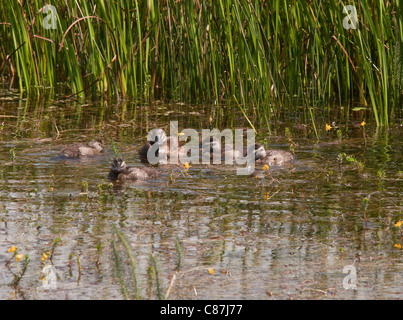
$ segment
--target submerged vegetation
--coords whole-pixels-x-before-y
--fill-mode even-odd
[[[302,110],[313,122],[317,112],[328,112],[332,108],[340,109],[353,103],[371,107],[376,125],[387,125],[391,116],[401,112],[403,85],[402,47],[403,37],[402,10],[398,0],[386,1],[354,1],[347,3],[356,9],[356,17],[353,11],[350,19],[342,1],[252,1],[246,0],[194,1],[105,1],[101,0],[81,1],[18,1],[0,2],[0,80],[3,89],[17,88],[27,94],[42,95],[44,90],[80,98],[101,93],[109,97],[139,99],[149,101],[156,99],[226,103],[237,108],[238,101],[245,116],[252,115],[264,120],[276,116],[283,110]]]

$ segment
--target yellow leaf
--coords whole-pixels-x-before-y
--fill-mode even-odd
[[[214,274],[214,270],[211,268],[208,269],[208,270],[210,274]]]
[[[331,126],[327,124],[326,125],[326,131],[327,131],[331,130]]]
[[[366,122],[365,124],[365,121],[362,121],[361,126],[365,126]]]
[[[48,257],[48,255],[44,253],[43,254],[43,255],[41,259],[43,261],[45,261]]]
[[[19,262],[23,256],[24,255],[20,254],[16,256],[16,261]]]
[[[400,228],[403,224],[403,219],[402,221],[398,221],[395,225],[395,226]]]
[[[403,246],[399,243],[397,243],[393,246],[397,248],[397,249],[401,249],[402,247]]]
[[[266,164],[265,166],[264,164],[263,170],[269,170],[269,166]]]
[[[185,162],[184,166],[185,170],[188,170],[190,166],[189,167],[189,163]]]

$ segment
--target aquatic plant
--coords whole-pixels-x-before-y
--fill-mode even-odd
[[[120,156],[118,151],[116,147],[115,148],[114,140],[115,139],[111,138],[111,143],[113,151],[114,151],[115,157],[119,157]]]
[[[376,125],[387,125],[391,116],[402,112],[403,98],[403,42],[402,7],[399,0],[387,1],[353,1],[349,3],[355,10],[346,11],[343,2],[325,1],[263,1],[253,0],[133,1],[74,1],[50,0],[45,6],[43,1],[0,1],[0,74],[3,88],[17,88],[28,94],[40,95],[46,90],[53,92],[63,91],[67,97],[82,97],[93,94],[102,94],[120,99],[128,97],[147,100],[160,99],[178,101],[191,101],[216,102],[218,109],[224,103],[240,110],[253,127],[255,118],[269,126],[268,118],[277,117],[283,109],[291,110],[311,120],[315,130],[316,117],[334,108],[348,113],[350,101],[371,107]]]
[[[49,260],[52,261],[54,253],[55,250],[57,245],[60,241],[61,239],[60,237],[56,237],[56,238],[53,243],[51,249],[48,253],[49,257]]]
[[[82,268],[81,264],[80,255],[78,254],[77,253],[76,257],[78,269],[78,273],[77,284],[79,283],[81,278],[82,272]]]
[[[16,159],[16,155],[15,152],[13,148],[11,148],[9,152],[11,161],[12,161],[13,164]]]
[[[401,221],[397,221],[394,225],[395,227],[399,228],[401,236],[403,237],[403,220],[399,220]]]
[[[338,156],[338,159],[340,171],[341,171],[341,166],[343,158],[344,159],[349,163],[356,165],[359,171],[363,170],[363,169],[365,165],[355,157],[351,155],[348,155],[344,153],[340,153]]]
[[[19,283],[26,272],[30,260],[28,255],[19,254],[17,250],[18,249],[17,247],[13,245],[7,251],[13,254],[8,260],[7,259],[6,266],[13,275],[13,281],[9,284],[12,286],[16,287]],[[15,271],[12,270],[10,265],[12,259],[15,259]],[[24,256],[24,258],[22,262],[22,267],[19,266],[19,263]]]
[[[103,246],[102,248],[102,244],[100,241],[97,245],[97,250],[96,254],[97,258],[95,264],[98,270],[99,270],[100,264],[100,257],[102,252]]]
[[[84,193],[88,193],[88,182],[86,180],[82,180],[81,183],[81,192]]]
[[[292,134],[289,128],[286,127],[285,130],[285,137],[287,138],[289,146],[290,151],[294,154],[295,154],[295,148],[296,144],[293,140],[292,138]]]

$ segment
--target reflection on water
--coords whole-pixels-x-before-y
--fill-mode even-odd
[[[290,129],[295,147],[296,160],[291,165],[266,171],[259,169],[255,177],[236,176],[231,166],[191,166],[187,172],[181,167],[161,167],[162,176],[156,180],[124,185],[111,184],[106,178],[114,152],[109,142],[113,137],[116,148],[128,164],[141,166],[137,153],[149,129],[157,126],[167,128],[170,120],[178,120],[181,128],[213,128],[216,124],[209,118],[215,111],[213,107],[156,104],[152,107],[131,104],[109,105],[88,104],[84,105],[61,101],[37,104],[1,100],[0,105],[1,114],[0,145],[0,299],[124,299],[121,280],[125,280],[128,297],[133,297],[132,278],[127,250],[116,236],[114,225],[130,243],[135,258],[138,295],[144,299],[158,299],[155,275],[149,268],[157,269],[162,297],[169,291],[169,299],[389,299],[402,298],[403,280],[401,275],[403,235],[394,224],[403,219],[402,188],[402,127],[397,125],[384,132],[366,128],[364,141],[363,130],[340,125],[343,134],[340,141],[335,131],[324,133],[318,143],[309,127],[288,123],[273,123],[271,129],[275,136],[270,137],[263,126],[257,139],[277,148],[287,149],[288,145],[283,133],[286,126]],[[89,140],[101,136],[108,144],[103,155],[87,159],[67,160],[58,157],[60,150],[67,144]],[[17,285],[9,286],[24,266],[7,250],[13,245],[17,247],[18,254],[29,255],[29,264]],[[342,271],[348,265],[356,269],[356,289],[343,289],[343,280],[348,274]],[[241,128],[248,126],[238,114],[229,115],[220,130],[232,123]],[[362,170],[355,163],[339,156],[342,152],[365,164]],[[53,277],[47,283],[43,270]],[[49,258],[42,260],[44,252]]]

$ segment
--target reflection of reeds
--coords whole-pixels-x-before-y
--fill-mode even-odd
[[[121,257],[120,257],[116,242],[113,239],[112,243],[113,251],[114,252],[115,264],[119,281],[121,285],[122,291],[126,299],[133,298],[139,301],[140,297],[137,285],[136,266],[134,255],[132,248],[125,237],[119,229],[115,226],[114,230],[117,236],[119,241],[124,245],[125,251],[129,259],[130,263],[131,274],[131,278],[133,286],[134,294],[129,296],[128,290],[123,279],[123,274],[122,276],[123,269],[121,263]]]
[[[0,1],[0,32],[3,61],[0,65],[0,76],[10,74],[8,85],[18,87],[28,93],[41,94],[44,87],[54,90],[58,83],[68,83],[71,95],[80,97],[101,92],[118,97],[166,98],[185,101],[202,100],[206,102],[241,102],[232,106],[239,106],[246,119],[259,119],[269,125],[268,117],[276,117],[284,107],[300,111],[315,123],[316,111],[329,111],[331,102],[340,105],[354,100],[364,104],[371,103],[376,124],[388,124],[390,112],[401,110],[402,93],[403,51],[402,7],[397,0],[386,2],[365,0],[352,3],[358,14],[357,29],[344,30],[343,21],[348,17],[343,11],[343,1],[259,1],[255,0],[183,1],[130,1],[126,2],[93,0],[81,2],[54,0],[49,2],[57,11],[56,29],[46,29],[43,22],[50,17],[44,11],[43,1]]]
[[[182,243],[179,238],[178,236],[175,240],[175,246],[177,254],[177,263],[176,270],[179,270],[182,264],[182,259],[183,247]]]
[[[112,239],[112,246],[115,263],[116,274],[123,294],[126,299],[142,299],[138,286],[137,266],[134,252],[132,247],[123,233],[115,226],[114,230],[118,239]],[[176,271],[172,277],[166,290],[162,287],[160,270],[157,258],[153,252],[150,253],[147,269],[147,275],[148,279],[147,284],[147,298],[152,299],[154,295],[158,300],[167,299],[176,280],[176,275],[182,265],[183,253],[182,243],[178,237],[175,242],[177,257]],[[125,281],[126,276],[131,278],[131,283]],[[124,250],[123,251],[119,249],[119,244],[123,245]],[[127,257],[130,263],[128,264],[124,262]]]
[[[154,254],[151,253],[150,256],[150,265],[149,270],[153,270],[152,271],[154,274],[154,280],[155,278],[157,292],[156,293],[159,300],[162,300],[162,295],[160,281],[159,273],[159,269]]]
[[[125,284],[122,274],[122,267],[120,262],[119,255],[116,243],[114,239],[112,239],[112,245],[114,256],[116,273],[119,281],[122,292],[126,300],[130,298],[129,297]]]

